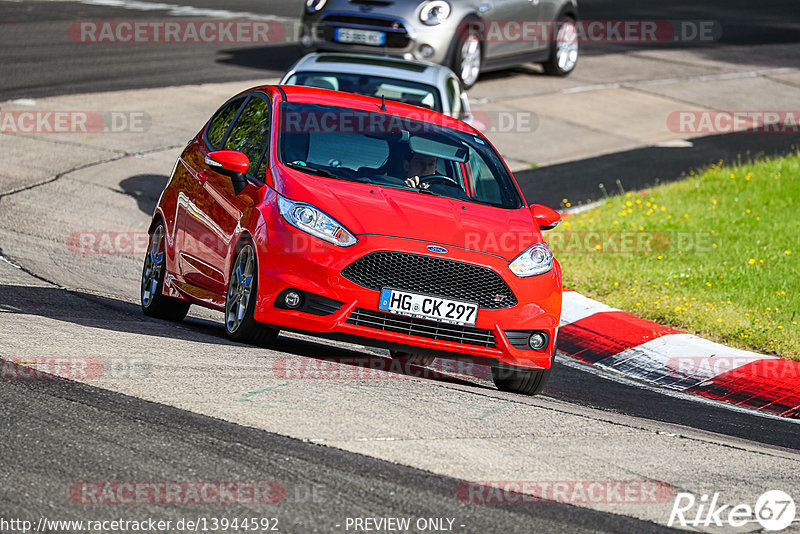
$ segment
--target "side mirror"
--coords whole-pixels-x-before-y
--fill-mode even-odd
[[[237,195],[242,192],[248,183],[246,174],[250,166],[249,158],[243,152],[228,150],[210,152],[205,158],[205,162],[210,168],[216,172],[230,177],[235,194]]]
[[[542,231],[550,230],[556,227],[561,221],[561,217],[559,213],[553,209],[547,206],[539,204],[534,204],[529,207],[535,222]]]

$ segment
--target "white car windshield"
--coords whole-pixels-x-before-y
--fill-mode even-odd
[[[387,99],[426,108],[441,112],[442,106],[437,89],[429,85],[401,79],[383,77],[360,74],[348,74],[332,72],[296,72],[285,82],[289,85],[301,85],[358,94],[380,98],[384,97]]]

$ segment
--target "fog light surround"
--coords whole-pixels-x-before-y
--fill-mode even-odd
[[[549,340],[548,335],[544,332],[539,331],[535,331],[531,333],[528,339],[528,343],[529,347],[533,350],[539,351],[543,350],[547,347]]]
[[[418,48],[420,57],[427,60],[433,57],[435,53],[434,49],[431,45],[423,44]]]
[[[291,290],[284,294],[283,298],[285,306],[290,309],[297,309],[301,307],[303,302],[302,294],[297,291]]]

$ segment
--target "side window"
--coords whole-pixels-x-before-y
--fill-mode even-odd
[[[476,151],[470,149],[469,165],[473,180],[475,192],[475,197],[479,200],[496,204],[501,204],[503,199],[500,187],[492,173],[483,160]]]
[[[448,78],[447,85],[447,95],[452,116],[456,118],[460,118],[462,109],[461,97],[459,83],[455,78]]]
[[[268,102],[264,99],[254,95],[241,114],[225,144],[225,150],[237,150],[243,152],[250,159],[250,166],[248,173],[263,182],[266,176],[266,165],[258,165],[269,144],[270,136],[270,112]]]
[[[223,106],[216,114],[210,124],[207,133],[207,138],[212,148],[219,148],[231,122],[244,101],[244,97],[232,101]]]

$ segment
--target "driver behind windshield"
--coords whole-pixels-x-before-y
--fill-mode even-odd
[[[437,174],[437,168],[438,158],[431,156],[415,153],[409,149],[405,153],[403,159],[403,168],[406,175],[405,184],[410,187],[425,189],[429,187],[428,183],[419,181],[421,177]]]

